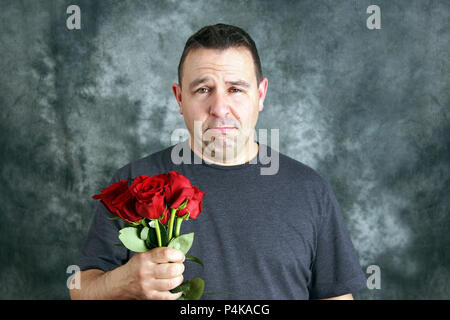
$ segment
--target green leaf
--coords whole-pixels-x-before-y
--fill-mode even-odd
[[[184,281],[182,284],[175,288],[169,291],[172,293],[177,293],[181,291],[186,292],[189,290],[190,286],[190,281]]]
[[[186,293],[185,300],[199,300],[201,297],[204,291],[205,286],[204,281],[203,279],[197,277],[191,280],[189,289]]]
[[[198,263],[203,267],[204,267],[204,265],[202,261],[198,258],[194,256],[187,254],[185,254],[185,260],[188,261],[192,261]]]
[[[158,245],[157,240],[156,231],[154,228],[150,228],[149,231],[147,239],[145,241],[146,244],[149,249],[152,249],[157,247]]]
[[[144,227],[144,229],[143,227],[140,233],[140,239],[142,240],[146,240],[148,236],[149,232],[149,228],[148,227]]]
[[[158,221],[160,229],[161,237],[161,244],[163,247],[167,246],[168,242],[168,228],[165,226],[159,221]]]
[[[119,238],[125,247],[132,251],[137,252],[144,252],[148,251],[144,240],[140,239],[138,233],[138,229],[134,227],[128,227],[121,229],[119,232]]]
[[[169,248],[172,248],[177,249],[181,251],[186,255],[193,243],[194,238],[194,234],[193,232],[188,234],[184,234],[176,238],[173,238],[168,245]]]
[[[189,281],[185,281],[180,285],[169,292],[174,293],[183,292],[182,296],[181,296],[176,300],[199,300],[203,294],[204,293],[205,283],[204,285],[204,280],[200,278],[194,278],[193,280]]]
[[[110,217],[112,218],[107,218],[108,220],[113,221],[119,220],[122,218],[118,217]]]
[[[142,219],[136,222],[130,221],[126,221],[128,225],[131,225],[135,227],[140,226],[141,224]]]

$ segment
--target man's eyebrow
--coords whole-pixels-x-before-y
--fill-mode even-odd
[[[242,87],[247,89],[250,88],[250,84],[247,81],[243,80],[237,80],[235,81],[226,81],[226,83],[231,85],[238,86]]]
[[[211,79],[208,77],[202,77],[204,78],[199,78],[192,81],[189,85],[189,89],[191,90],[195,88],[197,86],[208,81],[209,80]]]
[[[240,80],[228,81],[225,82],[226,84],[231,85],[243,87],[243,88],[248,89],[250,88],[250,84],[246,81],[241,79]],[[193,80],[189,85],[189,89],[191,90],[198,86],[199,85],[209,81],[211,79],[208,77],[203,77]]]

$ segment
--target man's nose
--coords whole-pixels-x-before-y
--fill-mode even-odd
[[[227,97],[226,94],[222,93],[215,92],[212,98],[210,108],[210,114],[213,115],[218,118],[226,118],[230,110]]]

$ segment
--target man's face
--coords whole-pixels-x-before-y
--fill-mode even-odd
[[[190,135],[198,146],[202,145],[202,152],[214,150],[215,156],[223,159],[223,155],[231,149],[234,153],[234,158],[241,158],[248,149],[250,144],[255,143],[253,139],[259,111],[263,110],[263,103],[267,88],[267,79],[265,78],[258,85],[256,77],[252,55],[246,47],[237,47],[224,50],[204,49],[197,49],[190,51],[185,60],[183,67],[182,86],[173,83],[173,90],[180,107],[180,112],[183,116]]]

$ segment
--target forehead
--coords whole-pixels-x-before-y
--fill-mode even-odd
[[[191,80],[200,76],[214,75],[220,77],[236,77],[243,78],[250,82],[256,81],[256,78],[253,59],[250,51],[244,47],[238,47],[236,48],[230,48],[223,50],[199,48],[189,52],[183,64],[183,84]]]

